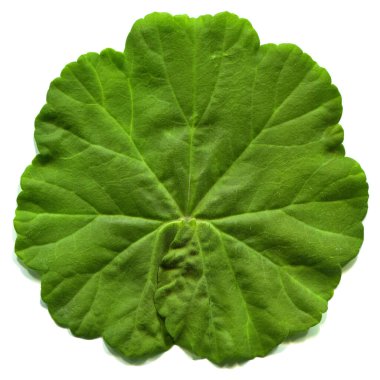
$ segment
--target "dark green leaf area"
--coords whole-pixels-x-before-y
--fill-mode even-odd
[[[15,220],[17,234],[16,253],[25,266],[41,273],[42,297],[55,321],[77,336],[89,339],[103,337],[108,345],[128,359],[141,360],[165,351],[175,343],[195,355],[219,364],[230,364],[266,355],[289,335],[305,331],[319,322],[340,279],[342,267],[357,255],[363,240],[363,220],[367,210],[368,188],[364,172],[356,161],[345,156],[342,128],[339,123],[342,111],[341,98],[328,73],[294,44],[261,45],[257,34],[248,21],[228,13],[193,18],[154,13],[135,23],[128,37],[124,53],[108,49],[98,54],[89,52],[67,66],[49,88],[46,104],[36,118],[35,138],[39,153],[23,174]]]

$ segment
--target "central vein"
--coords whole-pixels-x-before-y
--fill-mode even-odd
[[[190,119],[189,128],[189,165],[187,187],[187,199],[185,211],[185,215],[189,215],[190,211],[191,186],[192,172],[193,150],[193,144],[195,131],[196,115],[195,109],[196,93],[196,43],[197,39],[195,35],[196,28],[193,25],[192,32],[193,41],[192,48],[193,46],[192,63],[192,115]]]

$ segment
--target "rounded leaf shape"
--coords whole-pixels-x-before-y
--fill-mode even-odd
[[[362,221],[366,213],[368,196],[365,176],[357,162],[344,156],[342,127],[338,124],[342,113],[341,98],[328,73],[293,44],[260,45],[258,36],[248,21],[228,13],[193,18],[154,13],[135,23],[128,37],[124,54],[108,48],[99,54],[88,53],[66,66],[59,77],[52,82],[47,95],[47,102],[36,119],[35,137],[39,153],[23,174],[15,221],[17,255],[26,266],[41,273],[42,297],[55,321],[82,338],[103,337],[109,345],[130,359],[142,359],[164,351],[175,344],[219,364],[233,363],[265,355],[291,334],[304,331],[318,323],[340,279],[342,267],[357,255],[363,239]]]

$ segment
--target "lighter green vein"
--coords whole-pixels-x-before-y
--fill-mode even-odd
[[[218,67],[218,72],[215,80],[213,89],[210,95],[208,103],[198,121],[197,125],[200,125],[203,120],[203,118],[207,113],[210,107],[215,94],[216,89],[220,78],[221,73],[221,69],[224,58],[225,43],[226,37],[226,29],[227,20],[225,20],[224,29],[224,31],[222,43],[222,48],[220,61]]]
[[[156,28],[158,37],[159,44],[161,52],[161,55],[160,55],[162,59],[165,77],[171,91],[174,99],[182,116],[188,127],[190,127],[190,124],[188,118],[187,118],[181,105],[180,105],[178,97],[175,92],[171,81],[168,73],[167,66],[165,59],[164,53],[161,36],[159,28]]]
[[[311,114],[316,111],[317,111],[325,106],[330,103],[335,101],[341,97],[339,95],[337,96],[327,100],[320,104],[318,106],[306,111],[303,113],[292,118],[270,126],[266,126],[266,127],[260,130],[259,134],[255,136],[256,140],[262,132],[263,133],[279,127],[283,127],[285,124],[294,122],[295,121]],[[334,123],[330,125],[337,125]]]
[[[97,277],[97,280],[96,289],[92,297],[92,300],[90,306],[89,306],[87,311],[80,322],[78,327],[76,329],[77,333],[80,330],[85,320],[89,314],[96,300],[99,291],[100,277],[100,273]]]
[[[317,197],[323,193],[328,193],[329,189],[335,185],[343,181],[345,181],[349,178],[355,177],[360,176],[358,177],[363,177],[365,176],[363,172],[359,171],[358,172],[349,174],[343,177],[338,178],[332,182],[331,182],[321,189],[318,193],[314,194],[314,197]]]
[[[146,239],[150,238],[150,236],[156,233],[163,225],[162,223],[160,226],[159,226],[149,233],[134,241],[130,244],[123,250],[118,253],[108,262],[99,268],[96,272],[87,274],[89,277],[76,293],[60,308],[67,306],[79,293],[94,276],[98,275],[102,272],[110,265],[119,257],[123,254],[128,252],[128,250],[129,250],[138,243]],[[54,288],[47,294],[45,294],[45,296],[49,296],[50,295],[61,285],[62,285],[63,281],[62,281]],[[62,277],[65,279],[64,275]],[[79,274],[74,274],[77,275],[81,275]]]
[[[277,114],[298,89],[304,81],[305,79],[310,73],[316,64],[314,61],[314,64],[306,71],[304,75],[296,85],[290,92],[281,102],[280,104],[275,107],[267,121],[264,125],[264,126],[260,131],[259,133],[267,127],[271,122]],[[276,85],[276,96],[275,100],[276,102],[278,87],[278,82],[280,79],[281,73],[283,70],[287,61],[291,54],[290,52],[289,55],[284,63],[278,78]]]
[[[259,210],[253,211],[243,212],[238,214],[234,214],[230,215],[207,219],[207,221],[213,222],[214,221],[221,221],[241,217],[246,215],[250,215],[255,216],[264,213],[276,212],[299,206],[307,205],[311,204],[328,203],[337,203],[353,201],[359,199],[367,199],[367,196],[359,196],[351,198],[334,200],[313,200],[305,202],[297,203],[293,203],[280,207],[276,208]],[[196,220],[204,220],[198,218]]]
[[[279,277],[281,285],[283,292],[287,298],[295,308],[303,314],[308,316],[310,317],[317,323],[320,321],[306,311],[300,308],[295,302],[288,291],[286,289],[286,285],[285,285],[282,277],[283,273],[281,270],[279,273]],[[295,284],[301,284],[297,281],[293,281],[297,283]],[[294,280],[293,276],[291,279]]]
[[[195,236],[196,235],[199,246],[200,254],[202,261],[203,270],[205,281],[207,294],[209,295],[208,299],[209,303],[209,327],[211,327],[212,325],[213,331],[213,343],[217,354],[219,351],[217,342],[216,337],[216,331],[213,319],[214,319],[212,308],[212,300],[208,282],[207,278],[205,261],[204,258],[204,254],[200,240],[199,235],[197,231],[197,226],[194,232]]]
[[[146,167],[161,187],[164,190],[175,207],[180,215],[182,215],[182,214],[177,202],[174,199],[172,195],[167,189],[164,185],[159,179],[156,174],[151,168],[139,150],[136,144],[132,138],[132,137],[128,135],[128,134],[122,125],[117,118],[115,118],[111,112],[105,107],[103,107],[99,105],[115,122],[124,132],[129,138],[139,156],[141,160],[145,165]],[[132,98],[131,96],[131,100],[132,102]]]
[[[238,162],[257,140],[260,135],[266,130],[282,126],[285,122],[275,125],[268,127],[269,120],[273,118],[271,117],[267,122],[253,138],[241,152],[230,164],[227,168],[218,178],[211,186],[199,201],[195,208],[193,210],[192,214],[195,215],[198,210],[205,202],[214,188],[217,188],[221,181],[226,177],[228,173],[235,165]],[[296,116],[296,117],[286,121],[286,123],[293,121],[298,118],[315,111],[323,107],[327,103],[336,99],[339,96],[327,100],[313,109],[301,115]],[[292,91],[288,98],[295,93]],[[287,100],[285,99],[281,104],[282,104]],[[296,88],[300,87],[298,85]]]
[[[308,177],[302,184],[298,191],[297,192],[293,197],[293,198],[291,202],[292,205],[300,194],[301,194],[305,187],[314,176],[323,168],[332,162],[335,158],[335,157],[332,158],[326,161],[320,165],[314,170],[312,172]]]
[[[247,320],[247,322],[251,322],[251,326],[253,327],[256,332],[257,338],[258,338],[258,342],[262,350],[263,350],[262,342],[261,341],[259,332],[252,317],[248,309],[248,302],[245,297],[243,292],[238,282],[235,271],[232,265],[231,260],[227,252],[222,236],[220,232],[214,225],[210,224],[211,228],[214,230],[217,235],[222,246],[223,251],[227,260],[230,270],[233,275],[236,286],[239,291],[245,309]],[[246,328],[247,341],[250,352],[252,352],[251,340],[249,331],[247,323]]]
[[[134,96],[131,84],[130,79],[128,79],[128,87],[130,92],[131,110],[130,124],[130,128],[129,132],[131,140],[133,140],[132,133],[133,133],[134,123],[134,100],[133,98]]]
[[[19,251],[26,251],[30,249],[31,248],[39,247],[39,248],[43,247],[47,247],[53,245],[54,245],[67,239],[75,236],[81,231],[90,225],[96,219],[96,215],[93,215],[95,216],[84,225],[77,229],[71,233],[65,236],[58,239],[58,240],[41,244],[35,244],[35,243],[30,247],[25,248]],[[22,236],[23,235],[18,232],[18,235]]]
[[[91,62],[87,60],[95,75],[95,78],[98,84],[100,91],[101,99],[101,103],[104,108],[105,106],[105,96],[102,83],[99,75],[97,71],[97,67],[94,66]],[[99,61],[98,62],[99,64]]]
[[[114,121],[123,131],[127,136],[138,154],[140,159],[145,165],[148,170],[155,179],[160,187],[161,187],[169,198],[173,205],[179,215],[184,216],[178,204],[173,197],[170,191],[166,187],[160,180],[144,158],[131,135],[129,135],[120,122],[112,114],[107,108],[101,105],[97,101],[97,103]],[[126,77],[127,81],[130,81],[130,77],[126,75],[126,73],[118,68],[121,73]],[[132,101],[132,93],[131,95],[131,103]]]
[[[73,69],[72,70],[71,65],[67,65],[67,67],[72,74],[75,79],[85,91],[96,104],[99,104],[99,103],[97,99],[94,96],[87,88],[75,73]],[[103,107],[105,105],[100,104]]]
[[[155,240],[153,252],[151,255],[151,259],[147,276],[147,278],[142,291],[136,308],[134,313],[133,324],[133,331],[131,337],[131,341],[137,330],[137,319],[140,308],[143,300],[146,293],[149,288],[148,286],[150,281],[152,283],[156,291],[157,287],[157,281],[155,284],[152,278],[157,277],[157,273],[154,273],[152,268],[155,268],[158,272],[158,264],[154,265],[154,261],[157,261],[157,247],[160,234],[156,231],[158,231],[160,227],[165,228],[162,226],[160,226],[152,232],[157,232]],[[158,314],[157,309],[155,314]],[[152,301],[153,305],[154,303],[153,299]]]
[[[230,234],[223,231],[213,224],[212,225],[213,227],[217,229],[220,233],[234,240],[248,248],[250,251],[263,258],[272,266],[274,266],[277,270],[281,271],[295,281],[303,288],[306,290],[315,297],[316,297],[326,302],[326,300],[318,294],[316,293],[311,289],[300,282],[292,275],[286,271],[283,267],[277,264],[273,261],[266,255],[257,251],[249,245],[243,241]]]
[[[355,240],[362,241],[362,239],[360,238],[344,234],[340,232],[336,232],[323,229],[319,228],[315,226],[305,222],[306,221],[301,220],[285,211],[286,210],[280,210],[282,213],[300,223],[313,230],[320,232],[324,234],[336,235]]]
[[[132,156],[129,156],[123,153],[118,152],[105,146],[94,143],[87,140],[75,133],[71,130],[65,129],[57,125],[50,122],[49,123],[44,121],[45,125],[46,124],[52,125],[59,129],[63,132],[71,135],[86,144],[88,145],[85,149],[89,147],[91,147],[102,150],[102,151],[106,152],[112,156],[116,156],[121,157],[124,159],[131,160],[136,162],[140,164],[144,164],[141,160],[136,158]],[[67,159],[71,159],[75,156],[82,153],[84,150],[78,153],[66,158]]]
[[[188,179],[187,186],[188,184],[187,198],[186,209],[185,214],[187,215],[189,211],[191,191],[192,168],[193,154],[193,143],[195,131],[195,88],[196,66],[195,62],[196,56],[196,45],[194,41],[193,45],[193,49],[192,72],[192,110],[191,125],[189,125],[189,158],[188,156],[189,162]]]
[[[25,177],[24,181],[31,182],[35,182],[43,184],[49,186],[58,188],[65,191],[73,194],[81,201],[87,205],[90,206],[93,211],[97,214],[102,214],[95,207],[80,195],[75,191],[71,189],[69,189],[65,187],[61,184],[48,182],[46,179],[41,180],[36,178],[29,177]],[[27,186],[23,185],[22,187],[23,189]]]

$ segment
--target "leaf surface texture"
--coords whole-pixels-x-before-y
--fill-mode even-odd
[[[289,335],[306,330],[319,322],[340,279],[342,267],[357,255],[363,239],[362,221],[367,209],[368,190],[364,173],[357,162],[344,156],[343,131],[339,123],[342,111],[341,98],[328,73],[294,44],[261,45],[257,34],[248,21],[228,13],[192,18],[155,12],[136,22],[129,34],[123,54],[108,48],[99,54],[88,53],[66,66],[59,77],[51,83],[45,105],[36,119],[35,139],[40,152],[23,174],[15,221],[17,234],[16,253],[25,266],[41,273],[42,297],[55,321],[81,338],[103,337],[109,345],[129,359],[143,359],[164,351],[176,344],[193,353],[219,364],[235,363],[267,354]]]

